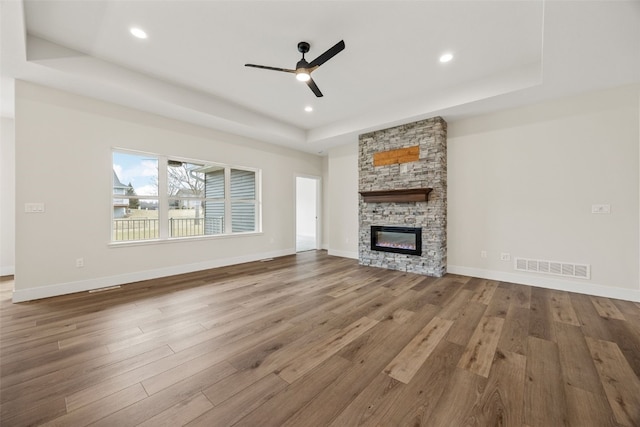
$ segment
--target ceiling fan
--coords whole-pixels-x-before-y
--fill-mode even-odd
[[[245,64],[245,66],[296,74],[296,79],[300,81],[306,82],[309,87],[318,98],[324,96],[309,74],[340,52],[345,49],[345,42],[342,40],[329,49],[312,61],[310,63],[305,60],[305,54],[309,52],[310,48],[310,44],[303,41],[298,43],[297,47],[299,52],[302,53],[302,58],[296,65],[296,69],[289,69],[274,67],[251,64]]]

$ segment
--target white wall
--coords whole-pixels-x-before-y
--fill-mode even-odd
[[[14,122],[13,118],[3,117],[0,120],[0,276],[9,275],[13,275],[15,268],[15,143]]]
[[[295,173],[323,176],[323,243],[332,255],[358,258],[358,192],[357,142],[332,149],[324,159],[18,81],[16,107],[16,289],[15,300],[30,299],[295,252],[293,187]],[[640,121],[639,90],[636,85],[448,123],[448,270],[458,273],[588,293],[640,300],[639,266]],[[263,168],[263,235],[115,248],[109,247],[111,146]],[[587,263],[592,267],[592,280],[573,280],[513,271],[511,263],[499,261],[500,251],[516,256]],[[3,268],[5,249],[5,174],[13,165],[6,155],[6,121],[2,120],[2,228]],[[20,208],[27,202],[46,202],[46,214],[24,214]],[[611,204],[611,215],[591,215],[591,204]],[[85,257],[85,268],[75,268],[77,257]],[[480,258],[480,250],[488,251],[487,259]],[[69,200],[82,202],[71,207]]]
[[[358,142],[330,149],[328,155],[328,227],[328,254],[333,255],[358,259],[358,235],[359,231],[358,210],[358,146]]]
[[[476,276],[615,297],[640,300],[639,269],[639,127],[638,86],[630,86],[473,118],[450,123],[448,134],[448,271]],[[591,280],[575,279],[531,273],[514,273],[513,262],[499,261],[502,252],[519,257],[591,264]],[[591,214],[592,204],[611,204],[611,215]],[[486,260],[480,256],[482,250],[487,252]]]
[[[473,276],[640,301],[639,262],[640,126],[639,87],[632,86],[544,103],[537,105],[450,122],[448,128],[448,271]],[[337,255],[357,254],[357,142],[329,151],[329,251]],[[591,280],[585,280],[530,273],[516,273],[511,262],[499,261],[502,252],[518,257],[591,264]],[[590,214],[592,204],[611,204],[611,215]],[[481,258],[480,251],[487,251],[487,258]]]
[[[318,176],[322,175],[322,158],[231,135],[24,82],[16,82],[16,275],[14,301],[24,300],[124,283],[132,281],[293,253],[295,248],[294,174],[299,173]],[[131,149],[262,169],[263,234],[255,235],[115,247],[109,245],[112,164],[111,147]],[[42,214],[25,214],[21,208],[26,202],[44,202],[46,211]],[[84,258],[84,268],[76,268],[75,259]]]

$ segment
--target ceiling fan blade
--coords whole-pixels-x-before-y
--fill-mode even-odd
[[[320,91],[318,87],[313,80],[311,78],[306,82],[307,84],[317,97],[323,97],[323,95],[321,91]]]
[[[332,47],[315,59],[310,63],[309,62],[309,67],[317,67],[321,65],[343,50],[345,49],[345,44],[343,40],[337,43]]]
[[[266,66],[251,64],[245,64],[246,67],[251,67],[263,69],[278,71],[291,73],[295,73],[295,70],[275,67]]]

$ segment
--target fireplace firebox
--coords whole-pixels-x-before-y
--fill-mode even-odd
[[[378,251],[397,253],[421,256],[422,252],[422,228],[401,227],[389,226],[371,226],[371,249]]]

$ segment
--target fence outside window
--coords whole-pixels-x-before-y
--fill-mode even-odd
[[[117,219],[113,220],[113,241],[130,241],[156,239],[159,238],[159,219],[141,218],[143,219]],[[224,217],[211,217],[205,218],[173,218],[169,219],[169,233],[170,237],[186,237],[193,236],[223,234]]]

